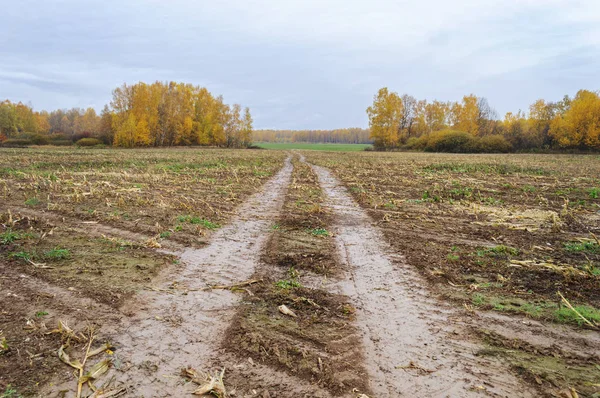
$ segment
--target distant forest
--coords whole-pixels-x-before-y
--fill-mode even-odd
[[[256,142],[270,142],[293,143],[297,142],[310,143],[334,143],[357,144],[370,144],[374,142],[370,137],[370,133],[368,129],[354,128],[345,128],[347,129],[324,130],[255,130],[253,133],[253,140]]]
[[[531,104],[527,112],[508,112],[501,120],[485,98],[469,95],[464,96],[461,101],[447,102],[419,100],[407,94],[401,96],[382,87],[374,97],[373,103],[366,111],[369,118],[369,125],[375,148],[384,150],[397,149],[422,150],[436,152],[497,152],[555,150],[600,150],[600,93],[581,89],[573,99],[567,96],[556,102],[540,99]]]
[[[239,104],[227,105],[221,96],[214,96],[205,88],[189,84],[172,82],[157,82],[150,84],[141,82],[133,85],[124,85],[114,89],[111,103],[106,105],[99,116],[93,108],[46,111],[36,111],[30,106],[20,103],[13,103],[7,100],[0,103],[0,143],[4,146],[45,145],[70,145],[75,142],[87,146],[102,144],[123,147],[189,145],[205,145],[229,147],[248,147],[251,143],[253,121],[248,108],[243,109]]]

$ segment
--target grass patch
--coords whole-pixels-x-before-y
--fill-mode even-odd
[[[0,396],[0,398],[22,398],[22,394],[21,396],[17,391],[10,386],[12,385],[8,385],[5,390]]]
[[[10,244],[20,238],[20,234],[9,229],[1,234],[0,235],[0,243],[4,245]]]
[[[14,252],[10,254],[10,257],[13,258],[20,259],[26,261],[31,261],[34,256],[35,256],[34,253],[29,252],[25,251],[20,251],[18,252]]]
[[[316,229],[311,229],[310,232],[313,236],[329,236],[329,232],[326,229],[322,228],[314,228]]]
[[[283,289],[299,288],[303,286],[296,280],[290,279],[286,280],[280,280],[275,283],[275,286],[282,289]]]
[[[547,170],[536,167],[525,167],[512,164],[466,163],[441,163],[439,164],[433,164],[423,167],[423,170],[430,172],[442,172],[465,173],[474,173],[497,174],[503,175],[519,173],[535,175],[546,175],[551,173]]]
[[[48,260],[53,261],[57,261],[66,259],[70,258],[71,254],[69,250],[67,249],[57,247],[44,253],[44,257]]]
[[[586,253],[591,253],[595,254],[600,253],[600,245],[593,241],[587,241],[583,242],[568,242],[564,243],[564,247],[566,251],[571,252],[577,253],[581,252]]]
[[[181,223],[187,223],[197,225],[201,225],[207,229],[213,230],[214,229],[220,228],[220,224],[212,222],[208,220],[195,216],[186,215],[184,216],[178,216],[177,220]]]
[[[41,203],[39,199],[35,197],[31,197],[33,198],[28,198],[24,203],[25,205],[30,206],[36,206],[40,204]]]
[[[584,324],[584,321],[572,310],[566,307],[560,307],[555,313],[555,320],[561,323],[575,323],[581,326]],[[590,306],[582,305],[574,306],[575,310],[585,318],[593,323],[600,324],[600,310]]]

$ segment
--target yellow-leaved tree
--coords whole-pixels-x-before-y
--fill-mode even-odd
[[[561,148],[589,148],[600,149],[600,98],[599,93],[586,90],[580,90],[570,104],[569,108],[565,111],[556,115],[550,124],[549,133]]]
[[[370,135],[374,142],[374,146],[381,149],[390,148],[398,145],[399,132],[403,115],[403,104],[399,95],[394,92],[389,92],[388,88],[385,87],[380,89],[374,99],[373,104],[367,108],[367,114],[369,118]]]

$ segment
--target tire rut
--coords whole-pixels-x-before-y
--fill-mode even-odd
[[[351,297],[357,308],[357,322],[363,333],[362,342],[365,348],[366,363],[373,393],[378,397],[419,396],[435,397],[510,396],[533,397],[538,395],[526,387],[500,363],[474,356],[480,347],[468,341],[466,322],[459,313],[431,297],[431,293],[425,287],[425,283],[400,255],[394,254],[369,216],[352,198],[345,188],[327,169],[311,164],[319,178],[320,184],[328,199],[328,207],[335,213],[335,232],[339,254],[349,273],[349,279],[337,284],[341,292]]]
[[[156,290],[140,292],[120,310],[129,316],[116,325],[104,325],[99,335],[111,336],[111,341],[117,345],[115,356],[116,369],[112,369],[106,380],[115,375],[115,380],[128,388],[127,396],[160,397],[185,396],[194,391],[195,386],[185,382],[180,376],[181,369],[187,366],[205,370],[217,352],[225,331],[234,315],[240,296],[228,290],[205,290],[210,285],[227,285],[248,279],[253,273],[258,262],[261,250],[268,237],[270,223],[280,211],[291,176],[292,166],[289,157],[277,175],[265,184],[259,193],[253,195],[239,208],[233,220],[214,234],[209,245],[199,249],[186,249],[180,257],[184,267],[179,274],[168,279],[168,274],[155,281]],[[77,381],[69,380],[55,385],[50,392],[72,391]]]

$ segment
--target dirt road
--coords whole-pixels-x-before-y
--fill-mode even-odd
[[[142,291],[122,308],[120,320],[105,324],[100,332],[118,346],[111,374],[119,384],[127,388],[127,397],[168,397],[189,395],[197,387],[180,376],[181,369],[189,366],[206,371],[215,371],[217,365],[236,370],[237,396],[270,396],[269,391],[280,397],[324,397],[331,396],[358,397],[359,392],[350,388],[330,390],[318,381],[319,369],[309,378],[224,351],[222,347],[227,346],[226,333],[245,293],[235,293],[229,290],[207,288],[216,285],[229,285],[250,279],[260,266],[264,273],[270,269],[261,264],[261,256],[273,222],[278,218],[290,183],[293,167],[288,157],[282,170],[239,209],[231,222],[213,235],[209,245],[201,249],[185,250],[179,255],[184,269],[176,275],[163,274],[153,281],[152,289]],[[327,169],[311,165],[327,198],[325,204],[334,221],[331,226],[337,247],[336,256],[343,271],[338,275],[323,280],[318,289],[336,293],[350,301],[356,310],[353,327],[359,331],[361,341],[344,355],[332,356],[335,360],[363,362],[348,380],[363,377],[373,397],[467,397],[476,396],[509,397],[530,397],[537,396],[503,365],[492,358],[483,359],[475,355],[480,347],[466,338],[468,322],[463,312],[458,312],[432,297],[425,284],[398,253],[393,253],[370,218],[353,200],[346,190]],[[75,382],[71,379],[60,381],[43,393],[54,397],[58,391],[74,391]],[[287,344],[302,346],[306,335],[300,331],[287,337]],[[318,278],[307,273],[307,280]],[[329,348],[321,347],[324,356]],[[367,374],[359,374],[363,366]]]

